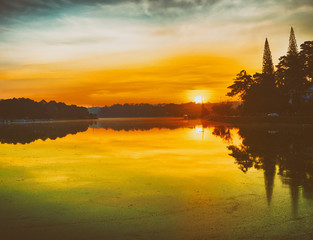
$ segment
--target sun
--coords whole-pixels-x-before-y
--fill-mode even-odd
[[[200,96],[196,96],[195,98],[194,96],[194,102],[198,104],[201,103],[205,102],[204,101],[204,97]]]
[[[193,102],[198,104],[207,102],[211,97],[210,90],[206,89],[201,89],[203,90],[198,89],[200,90],[187,90],[185,93],[186,99],[188,99],[188,101]]]

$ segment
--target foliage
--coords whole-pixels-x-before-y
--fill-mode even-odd
[[[93,116],[89,114],[87,108],[83,107],[79,107],[75,105],[67,105],[61,102],[57,102],[53,101],[47,102],[43,100],[41,102],[37,102],[33,100],[25,98],[14,98],[12,99],[0,100],[0,118],[3,119],[65,119],[81,119],[92,118]]]
[[[100,109],[98,116],[101,117],[181,117],[186,114],[194,118],[200,117],[203,113],[203,105],[190,102],[191,103],[179,104],[172,104],[174,103],[166,104],[157,104],[155,105],[143,103],[139,104],[129,104],[127,103],[122,105],[120,104],[115,104],[111,106],[106,106]]]
[[[217,103],[212,106],[211,110],[211,114],[219,116],[230,116],[237,115],[237,109],[235,109],[234,104],[231,102],[220,102],[222,103]]]
[[[295,35],[293,27],[291,27],[290,35],[289,40],[289,45],[287,55],[297,55],[298,53],[298,49]]]
[[[269,45],[267,38],[266,39],[264,49],[263,60],[263,64],[262,73],[268,75],[272,75],[274,72],[274,67],[272,59],[272,57]]]
[[[306,78],[306,79],[308,82],[312,82],[313,80],[313,41],[306,41],[300,46],[301,50],[299,54],[301,61],[303,69],[303,73]]]
[[[237,95],[241,98],[239,99],[245,100],[246,98],[246,96],[252,85],[253,86],[255,83],[255,81],[251,75],[248,75],[246,71],[244,70],[242,70],[237,76],[234,80],[234,84],[233,84],[227,88],[231,89],[231,90],[228,94],[227,92],[227,96],[233,97],[233,96]]]
[[[313,84],[313,41],[307,41],[302,44],[298,53],[298,50],[293,28],[291,28],[288,51],[286,55],[279,58],[279,61],[276,72],[274,69],[271,53],[269,46],[268,40],[266,39],[264,48],[262,73],[256,73],[252,76],[248,74],[245,70],[241,71],[234,80],[234,83],[228,87],[231,91],[226,95],[232,97],[237,96],[243,101],[242,110],[242,114],[255,114],[275,112],[290,114],[299,113],[313,115],[312,111],[309,111],[309,105],[303,101],[303,92]]]

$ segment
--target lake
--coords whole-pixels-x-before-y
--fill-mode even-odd
[[[249,125],[233,126],[197,120],[184,120],[176,118],[143,118],[141,119],[106,119],[79,121],[67,121],[0,125],[0,213],[1,239],[196,239],[312,239],[313,233],[313,127],[309,125]]]

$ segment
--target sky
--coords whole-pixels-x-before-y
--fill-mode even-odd
[[[251,74],[261,70],[264,43],[266,36],[269,41],[274,63],[278,64],[278,58],[287,52],[290,27],[294,27],[298,45],[308,40],[313,40],[313,0],[307,0],[192,0],[33,0],[0,0],[0,98],[27,97],[36,100],[53,100],[85,106],[100,106],[118,103],[178,103],[194,101],[194,97],[202,96],[205,101],[214,102],[229,100],[225,95],[236,74],[245,69]]]

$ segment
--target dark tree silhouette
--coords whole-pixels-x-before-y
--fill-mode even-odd
[[[157,104],[155,105],[143,103],[139,104],[115,104],[111,106],[106,106],[100,109],[98,116],[101,117],[181,117],[187,114],[193,118],[198,118],[202,116],[204,110],[202,109],[209,107],[210,104],[198,104],[190,102],[191,103],[177,104]]]
[[[209,112],[204,103],[202,103],[201,106],[201,118],[204,118],[208,116],[209,114]]]
[[[248,75],[246,71],[244,70],[241,71],[241,72],[237,74],[237,76],[234,80],[234,84],[228,87],[231,91],[227,93],[227,97],[228,96],[232,97],[238,95],[241,100],[246,100],[246,97],[250,89],[255,83],[255,81],[251,75]]]
[[[80,107],[73,105],[67,105],[61,102],[58,103],[54,101],[47,102],[43,100],[41,102],[37,102],[30,99],[24,98],[0,100],[0,119],[4,120],[5,119],[11,120],[18,119],[84,119],[93,118],[94,116],[88,113],[88,109],[84,107]]]
[[[274,67],[272,59],[272,57],[268,41],[268,40],[266,37],[264,48],[263,59],[263,63],[262,74],[269,75],[269,76],[273,75],[274,71]]]
[[[281,89],[284,96],[287,96],[288,102],[293,112],[297,110],[301,102],[301,94],[304,89],[308,86],[303,67],[303,60],[298,53],[298,49],[294,32],[293,28],[291,28],[288,51],[286,56],[280,57],[279,62],[277,66],[277,72],[276,74],[278,79],[278,84]]]
[[[291,28],[289,40],[289,47],[286,55],[279,58],[276,72],[275,72],[268,40],[265,40],[263,58],[262,73],[256,73],[252,76],[247,74],[244,70],[240,72],[234,80],[234,84],[228,87],[232,90],[226,96],[239,96],[243,102],[242,109],[242,114],[256,114],[274,112],[285,114],[313,115],[313,97],[303,97],[305,93],[307,95],[308,88],[313,86],[313,41],[307,41],[300,46],[301,50],[299,53],[295,34],[293,28]]]
[[[301,50],[299,54],[301,59],[300,61],[303,65],[303,69],[307,82],[312,83],[313,79],[313,41],[305,41],[300,47]]]
[[[233,116],[238,114],[237,108],[236,110],[233,102],[220,102],[222,103],[217,103],[212,106],[210,114],[212,115],[219,116]]]
[[[289,45],[287,55],[297,55],[298,53],[298,48],[295,35],[293,28],[292,26],[291,28],[289,40]]]
[[[228,87],[232,90],[226,95],[231,97],[237,95],[243,100],[243,113],[257,113],[261,112],[263,113],[276,111],[279,107],[280,103],[279,98],[279,93],[276,87],[276,83],[274,71],[274,67],[271,53],[268,41],[266,38],[264,47],[263,62],[262,73],[257,73],[252,76],[247,74],[245,70],[241,71],[234,80],[235,80],[234,84]]]
[[[257,104],[257,106],[256,110],[260,112],[272,112],[277,110],[277,105],[274,103],[277,103],[277,99],[278,93],[275,84],[275,80],[274,67],[271,52],[268,41],[266,38],[264,49],[262,74],[255,73],[254,78],[259,80],[255,81],[259,83],[256,89],[256,94],[258,98],[254,100],[256,104]]]

